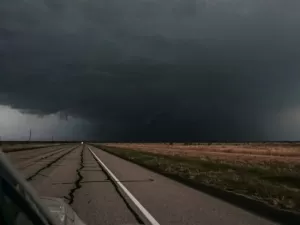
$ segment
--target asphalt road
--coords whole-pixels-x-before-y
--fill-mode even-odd
[[[103,224],[107,225],[130,224],[148,224],[152,217],[152,224],[166,225],[170,224],[205,225],[233,225],[237,224],[258,225],[269,225],[274,223],[223,201],[188,187],[184,185],[107,153],[95,147],[84,145],[63,145],[11,153],[7,154],[14,165],[33,186],[40,195],[64,198],[88,225]]]

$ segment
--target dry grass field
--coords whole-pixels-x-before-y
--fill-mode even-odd
[[[126,148],[142,151],[175,156],[202,157],[207,157],[213,159],[218,159],[230,162],[248,162],[254,163],[273,162],[300,163],[300,143],[253,143],[246,144],[241,143],[237,144],[224,143],[210,144],[211,143],[204,144],[200,144],[186,145],[182,143],[168,144],[162,144],[156,143],[152,144],[130,143],[107,143],[106,145],[108,146]]]

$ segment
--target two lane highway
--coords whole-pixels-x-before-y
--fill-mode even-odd
[[[223,201],[188,187],[182,184],[150,171],[125,160],[121,159],[92,146],[82,145],[66,145],[37,150],[23,151],[22,158],[8,154],[17,168],[22,168],[21,172],[41,195],[64,198],[88,225],[105,224],[113,225],[124,224],[157,224],[163,225],[174,224],[187,224],[195,225],[200,224],[225,225],[237,224],[270,225],[274,223]],[[124,187],[128,192],[124,191]]]

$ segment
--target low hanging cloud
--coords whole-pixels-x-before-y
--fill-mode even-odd
[[[28,113],[46,115],[61,112],[86,120],[93,124],[89,133],[91,138],[106,140],[147,141],[180,140],[240,140],[297,139],[295,132],[300,131],[300,126],[289,114],[299,108],[300,82],[300,32],[298,28],[300,24],[299,5],[298,1],[264,0],[245,1],[229,0],[159,0],[131,0],[127,1],[115,0],[106,1],[90,0],[53,0],[45,1],[29,0],[25,1],[9,0],[1,0],[0,8],[0,103]]]
[[[28,114],[20,112],[19,111],[6,106],[0,106],[0,139],[3,141],[13,141],[15,140],[28,141],[30,137],[30,141],[44,140],[49,141],[53,140],[58,141],[65,140],[63,141],[72,140],[83,140],[89,137],[90,133],[88,132],[91,126],[88,122],[78,118],[74,118],[70,116],[67,120],[65,119],[61,119],[56,115],[52,114],[43,116],[32,114]],[[83,130],[86,132],[79,132]]]

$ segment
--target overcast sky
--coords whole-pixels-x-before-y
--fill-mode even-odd
[[[294,0],[115,0],[0,0],[0,106],[0,135],[8,139],[25,138],[29,129],[34,127],[37,140],[49,137],[54,133],[63,138],[90,138],[102,140],[137,141],[230,140],[300,140],[300,1]],[[69,116],[68,120],[62,120],[61,114]]]

